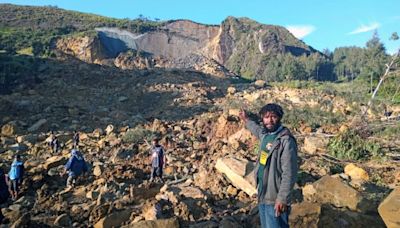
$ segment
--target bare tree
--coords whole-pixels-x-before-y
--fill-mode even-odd
[[[381,77],[378,84],[375,89],[368,103],[367,107],[364,111],[362,115],[362,119],[364,119],[367,113],[371,106],[372,102],[376,95],[378,91],[384,80],[391,76],[390,72],[391,73],[393,69],[393,67],[396,63],[400,54],[400,49],[399,49],[396,54],[394,54],[389,64],[386,64],[386,68],[385,72]]]

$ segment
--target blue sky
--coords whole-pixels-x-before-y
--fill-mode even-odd
[[[220,24],[227,16],[248,17],[261,23],[279,25],[286,27],[299,38],[320,51],[327,47],[332,51],[337,47],[353,45],[363,47],[367,41],[371,38],[374,31],[376,29],[388,52],[393,53],[400,48],[400,40],[390,42],[389,38],[394,31],[400,34],[400,0],[292,0],[273,1],[269,0],[203,0],[199,1],[181,0],[116,0],[106,1],[84,0],[80,1],[68,0],[44,0],[26,1],[18,0],[8,1],[0,0],[0,3],[10,3],[22,5],[55,5],[61,8],[83,12],[88,12],[116,18],[135,18],[141,14],[152,19],[157,18],[162,20],[177,19],[189,19],[200,23],[211,24]]]

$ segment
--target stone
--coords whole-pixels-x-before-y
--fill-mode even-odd
[[[127,226],[124,226],[124,228],[178,228],[180,227],[179,224],[178,220],[175,218],[172,218],[168,219],[161,219],[150,221],[140,221],[136,223],[131,224]]]
[[[3,125],[1,129],[1,135],[8,136],[12,136],[17,133],[17,129],[16,125],[12,123],[8,123],[8,124]]]
[[[119,103],[120,102],[124,102],[128,100],[128,98],[124,96],[122,96],[118,98]]]
[[[59,216],[58,216],[54,222],[55,227],[56,226],[65,227],[70,227],[72,224],[72,222],[70,218],[67,214],[63,214]]]
[[[229,185],[227,189],[227,193],[232,196],[236,196],[238,194],[238,190],[234,187],[231,185]]]
[[[344,169],[345,174],[346,174],[351,177],[352,180],[360,180],[367,181],[369,180],[369,176],[367,172],[363,169],[359,167],[358,167],[352,163],[346,165]]]
[[[227,93],[231,95],[235,94],[236,92],[236,88],[234,87],[228,87],[227,89]]]
[[[62,156],[55,156],[48,158],[43,165],[43,167],[47,170],[51,169],[52,168],[57,167],[61,165],[63,165],[67,162],[67,158],[66,158]]]
[[[24,227],[28,226],[28,225],[30,222],[30,213],[26,213],[23,215],[10,226],[10,228],[15,228]]]
[[[365,199],[354,189],[341,181],[340,179],[332,177],[328,175],[321,178],[312,184],[316,192],[312,195],[304,195],[304,191],[303,193],[304,197],[312,198],[319,203],[326,203],[334,205],[337,207],[347,207],[352,210],[357,211],[371,211],[370,203]],[[310,190],[310,193],[315,192]]]
[[[324,152],[329,142],[329,139],[326,137],[309,136],[305,138],[303,148],[305,152],[311,154],[315,154],[319,152]]]
[[[97,177],[101,176],[102,172],[103,172],[101,166],[97,165],[96,165],[93,170],[93,175],[95,175]]]
[[[180,195],[184,196],[188,198],[201,199],[205,199],[206,197],[202,191],[199,188],[195,187],[187,186],[189,187],[182,187],[180,193],[179,191],[179,195]]]
[[[28,129],[29,133],[30,132],[43,131],[41,132],[47,131],[47,120],[45,119],[41,119],[39,120],[30,127]]]
[[[126,149],[122,148],[115,150],[113,157],[111,159],[113,163],[117,163],[123,161],[125,161],[133,157],[135,153],[133,150]]]
[[[266,86],[266,82],[263,80],[256,80],[254,83],[256,87],[260,88],[264,88]]]
[[[290,212],[289,219],[290,227],[304,227],[317,228],[320,215],[321,215],[321,205],[316,203],[304,202],[303,202],[296,204],[292,204],[291,214]]]
[[[226,158],[221,158],[217,160],[215,167],[218,171],[226,175],[226,176],[232,184],[235,187],[242,190],[250,196],[252,196],[258,192],[255,186],[254,176],[254,163],[247,160],[234,158],[230,157],[224,157]]]
[[[400,227],[400,187],[399,187],[395,189],[382,201],[378,208],[379,215],[380,215],[387,227],[391,228],[392,227]]]
[[[105,130],[106,135],[108,135],[114,131],[114,126],[110,124],[109,126],[108,124]]]
[[[158,204],[153,202],[154,203],[148,203],[143,206],[142,213],[141,215],[146,219],[144,220],[157,220],[160,215],[161,208],[160,207]]]
[[[99,220],[94,226],[94,228],[102,228],[115,227],[119,227],[124,223],[128,221],[132,212],[130,209],[126,209],[128,210],[118,211],[120,212],[114,212]]]

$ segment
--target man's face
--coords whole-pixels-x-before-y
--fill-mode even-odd
[[[264,125],[267,129],[271,131],[276,130],[276,128],[280,122],[280,117],[276,114],[273,112],[266,112],[263,117],[262,120]]]

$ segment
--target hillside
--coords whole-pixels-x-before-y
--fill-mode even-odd
[[[151,62],[145,67],[182,68],[199,70],[208,73],[213,73],[223,75],[238,75],[250,79],[262,79],[270,81],[282,81],[286,78],[303,79],[315,78],[314,67],[299,74],[295,72],[281,72],[285,77],[279,77],[268,69],[275,58],[294,58],[301,62],[309,62],[310,66],[321,64],[318,80],[334,80],[332,69],[322,67],[326,64],[327,58],[295,37],[283,27],[278,26],[261,24],[247,18],[237,18],[229,17],[219,25],[205,25],[186,20],[181,20],[158,22],[142,19],[133,20],[108,18],[95,15],[63,10],[55,7],[33,7],[2,4],[0,10],[2,19],[0,25],[0,49],[16,52],[38,55],[55,56],[54,48],[88,62],[92,63],[121,66],[116,58],[129,50],[147,54],[146,58],[135,59],[122,64],[124,68],[144,68],[136,62]],[[97,55],[88,57],[85,53],[94,49]]]

